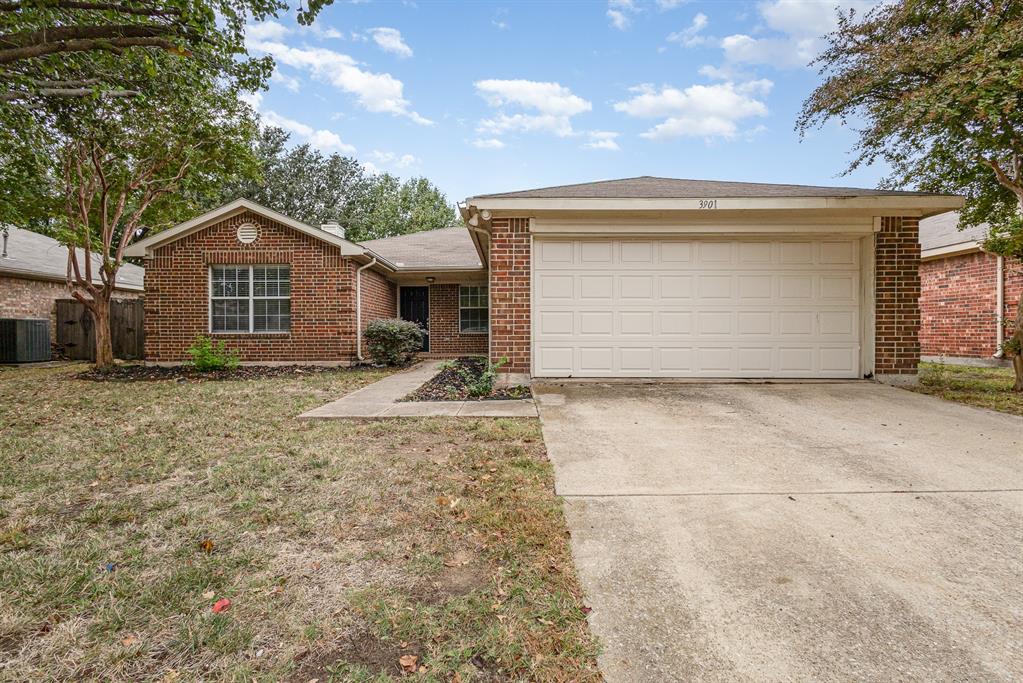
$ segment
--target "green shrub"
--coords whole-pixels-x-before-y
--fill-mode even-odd
[[[186,352],[192,357],[191,363],[195,369],[201,372],[211,372],[221,370],[230,370],[236,368],[239,363],[239,353],[227,349],[225,340],[214,341],[210,336],[198,335],[194,343]]]
[[[373,321],[368,325],[364,335],[369,353],[374,360],[385,365],[399,365],[405,363],[417,352],[422,348],[424,331],[417,323],[396,319],[380,319]]]
[[[475,398],[481,398],[489,396],[493,391],[499,368],[508,362],[507,357],[503,357],[496,363],[492,363],[488,359],[479,375],[476,375],[474,368],[464,366],[459,370],[466,382],[466,389],[470,397]]]

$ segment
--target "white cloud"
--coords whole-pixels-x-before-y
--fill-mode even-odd
[[[821,47],[820,43],[814,38],[795,39],[791,38],[755,38],[741,33],[723,38],[721,45],[727,61],[742,64],[766,64],[784,68],[807,66],[817,55]]]
[[[606,15],[609,21],[610,26],[621,31],[628,29],[631,24],[630,14],[638,12],[638,8],[633,0],[609,0]]]
[[[304,28],[320,38],[329,39],[344,39],[344,34],[337,29],[329,26],[322,26],[317,22],[316,22]]]
[[[620,134],[612,131],[591,131],[587,133],[590,140],[582,145],[582,148],[615,151],[621,150],[616,141]]]
[[[493,19],[491,22],[494,27],[501,31],[509,30],[510,26],[507,22],[503,20]]]
[[[373,150],[370,154],[370,158],[376,163],[402,169],[419,164],[419,159],[411,154],[405,154],[399,155],[392,152],[386,152],[378,150]]]
[[[477,126],[477,132],[491,136],[498,136],[513,132],[548,132],[563,137],[574,135],[571,117],[593,109],[590,102],[572,93],[570,89],[554,82],[544,82],[515,79],[509,80],[487,79],[475,82],[476,92],[494,108],[514,107],[526,109],[528,113],[519,112],[510,114],[504,111],[498,112],[495,116],[481,120]]]
[[[373,28],[368,31],[377,45],[386,52],[392,53],[404,58],[411,57],[413,53],[412,49],[405,43],[399,30],[388,27]]]
[[[708,19],[706,15],[701,12],[695,15],[689,27],[681,31],[670,33],[666,41],[679,43],[685,47],[693,47],[705,44],[710,41],[707,37],[700,34],[708,23]]]
[[[496,138],[478,138],[472,141],[473,146],[482,149],[502,149],[506,146],[504,142]]]
[[[283,73],[276,69],[275,69],[270,78],[271,82],[279,83],[292,92],[298,92],[300,89],[300,81],[295,77]]]
[[[360,63],[349,56],[329,49],[315,47],[298,48],[276,41],[265,41],[250,39],[246,46],[255,51],[271,54],[277,61],[293,68],[306,70],[319,79],[330,83],[341,90],[355,96],[358,104],[370,112],[385,113],[406,117],[421,125],[432,125],[433,122],[411,109],[411,104],[403,95],[403,82],[386,73],[374,73],[361,68]]]
[[[774,83],[761,79],[737,84],[731,82],[709,85],[693,85],[681,90],[671,86],[662,86],[659,91],[650,85],[640,85],[631,90],[637,94],[631,99],[614,104],[615,110],[639,118],[661,118],[665,120],[640,135],[650,139],[662,139],[676,137],[693,137],[734,139],[740,132],[739,125],[744,119],[767,116],[768,108],[758,97],[768,94]]]
[[[663,11],[674,9],[681,5],[686,3],[689,0],[656,0],[656,3],[659,9]]]
[[[631,22],[625,15],[623,12],[613,9],[608,9],[606,15],[608,18],[611,26],[616,29],[624,31],[628,28]]]
[[[770,37],[755,37],[745,34],[735,34],[723,38],[721,44],[727,61],[734,63],[771,65],[782,68],[806,67],[821,51],[825,44],[823,36],[837,28],[837,10],[855,9],[860,12],[865,11],[878,4],[877,0],[835,0],[831,2],[808,2],[804,0],[772,0],[759,3],[758,10],[767,27],[782,35]]]
[[[246,29],[246,38],[255,41],[279,40],[291,32],[291,29],[275,21],[265,21],[260,23],[248,25]]]
[[[511,104],[537,109],[545,114],[569,117],[592,109],[591,102],[573,94],[570,89],[555,82],[543,82],[520,79],[503,80],[497,79],[485,79],[474,83],[478,93],[492,106],[496,107]]]
[[[261,118],[266,124],[279,127],[289,132],[318,150],[328,153],[352,154],[356,151],[355,147],[346,143],[334,132],[323,129],[316,129],[304,123],[282,116],[271,110],[260,111]]]

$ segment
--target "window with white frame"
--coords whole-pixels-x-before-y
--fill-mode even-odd
[[[461,285],[459,289],[459,333],[487,333],[489,329],[488,286],[471,286]]]
[[[212,266],[210,276],[210,328],[212,332],[239,332],[243,333],[286,332],[290,330],[290,266],[255,266]]]

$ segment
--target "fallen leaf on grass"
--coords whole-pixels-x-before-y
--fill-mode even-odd
[[[587,606],[584,606],[580,608],[583,614],[587,615],[591,613],[592,612],[592,608]]]
[[[205,538],[200,542],[199,546],[202,551],[207,554],[211,554],[214,549],[214,542],[209,538]]]
[[[134,644],[137,640],[135,636],[129,635],[121,640],[123,646],[128,647]]]
[[[215,592],[213,591],[207,591],[202,594],[202,598],[205,600],[210,600],[214,598],[215,596]]]
[[[220,613],[225,611],[229,609],[231,605],[231,601],[227,598],[223,598],[214,603],[211,610],[215,613]]]
[[[418,657],[415,655],[404,655],[399,658],[399,663],[403,671],[412,673],[417,670]]]

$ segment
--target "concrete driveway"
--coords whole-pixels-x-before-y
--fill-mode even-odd
[[[979,681],[1020,679],[1023,667],[1023,419],[959,405],[889,387],[864,382],[807,384],[549,384],[536,386],[545,440],[556,469],[557,492],[565,497],[573,552],[592,613],[589,622],[605,644],[600,666],[609,681],[769,681],[874,680]]]

